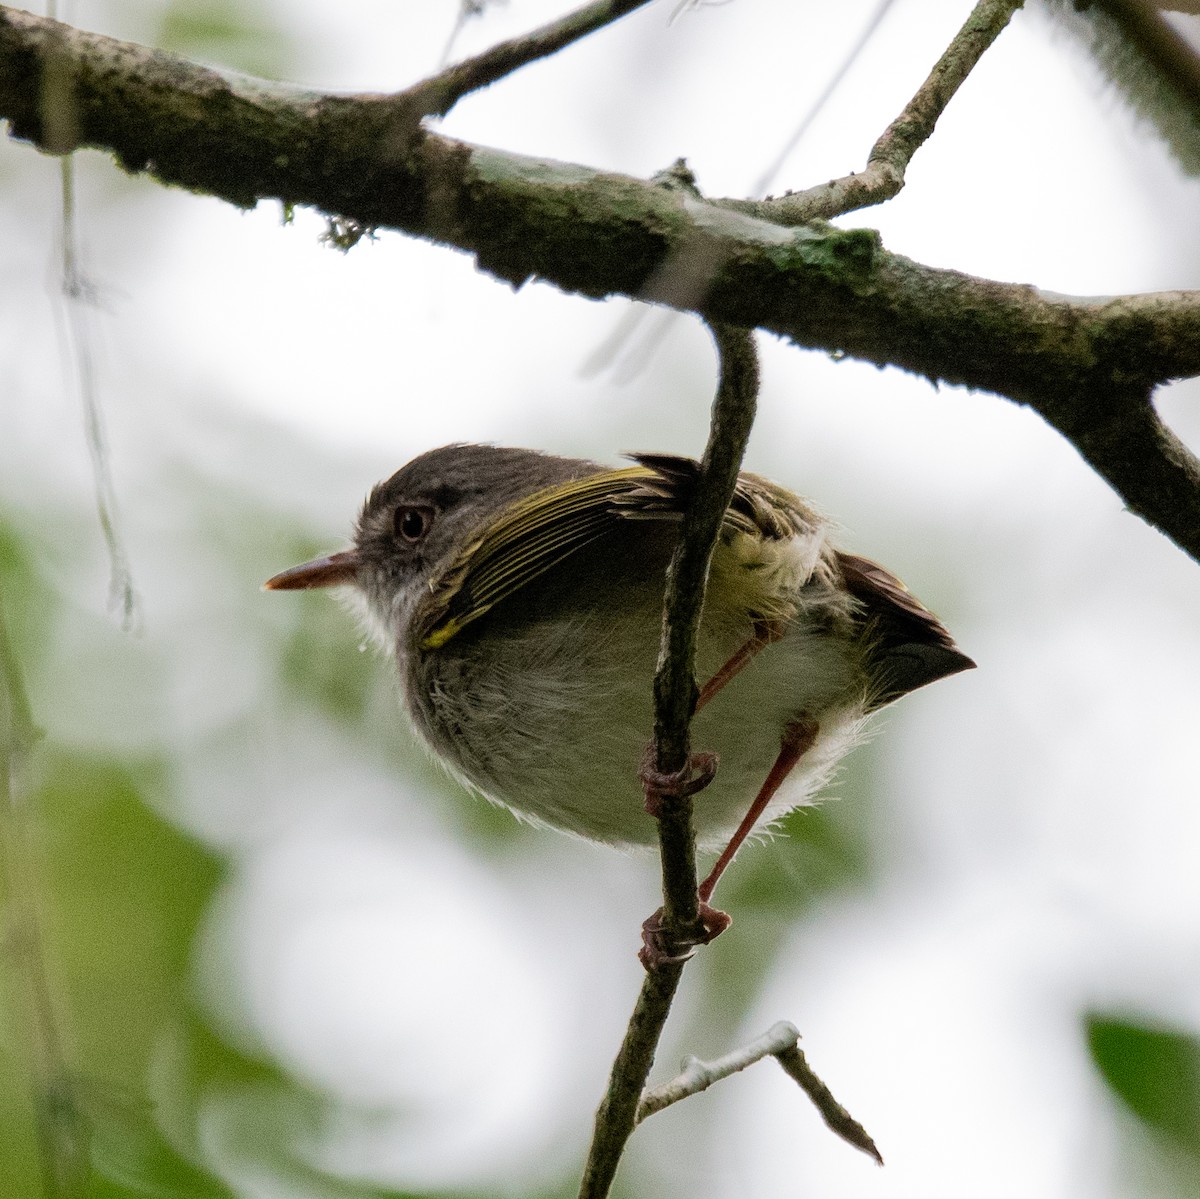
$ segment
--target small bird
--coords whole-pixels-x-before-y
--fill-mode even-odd
[[[353,548],[283,571],[264,584],[271,591],[347,585],[359,598],[368,623],[396,662],[408,715],[432,755],[468,786],[526,819],[617,847],[656,843],[656,822],[647,815],[638,768],[652,728],[652,686],[660,640],[665,573],[699,471],[694,460],[663,454],[632,454],[633,465],[620,469],[524,449],[458,443],[422,454],[371,491],[359,517]],[[811,797],[862,732],[866,716],[918,687],[975,666],[936,618],[881,566],[831,546],[828,522],[799,497],[761,476],[741,473],[712,558],[696,658],[701,688],[692,730],[693,744],[715,753],[720,769],[695,801],[694,818],[700,848],[726,847],[700,890],[703,904],[745,837]]]

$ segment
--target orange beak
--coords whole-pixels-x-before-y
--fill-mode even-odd
[[[264,590],[298,590],[352,584],[356,581],[360,559],[356,550],[350,550],[315,559],[277,574],[263,584]]]

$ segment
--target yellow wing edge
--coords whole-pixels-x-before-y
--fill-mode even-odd
[[[638,492],[659,479],[658,472],[649,467],[635,466],[591,474],[543,489],[506,507],[432,580],[418,644],[422,650],[438,650],[493,607],[602,535],[616,520],[623,519],[621,508],[635,499]]]

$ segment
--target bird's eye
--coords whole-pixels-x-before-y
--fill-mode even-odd
[[[426,506],[400,506],[395,511],[393,519],[393,527],[395,535],[398,539],[411,544],[419,543],[427,534],[433,522],[434,510]]]

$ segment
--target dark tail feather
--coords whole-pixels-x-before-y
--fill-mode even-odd
[[[854,555],[839,553],[837,557],[846,587],[862,605],[866,637],[870,645],[870,667],[872,682],[871,709],[879,708],[922,686],[974,667],[974,661],[958,649],[950,633],[935,615],[917,601],[898,578],[874,562]]]

